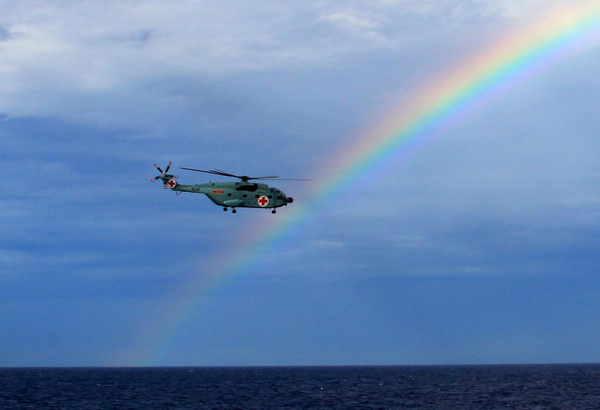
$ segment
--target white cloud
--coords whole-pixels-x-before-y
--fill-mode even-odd
[[[327,23],[344,35],[358,40],[362,40],[370,42],[374,44],[385,44],[389,41],[382,32],[385,22],[383,16],[378,14],[370,15],[372,13],[362,13],[353,9],[338,10],[322,15],[318,20]]]
[[[57,116],[77,121],[90,121],[96,124],[140,125],[181,102],[160,87],[150,89],[149,84],[160,84],[171,78],[207,79],[267,70],[291,70],[330,64],[367,52],[395,53],[400,45],[437,30],[437,26],[414,25],[415,17],[443,11],[454,2],[410,1],[365,3],[361,2],[301,2],[282,5],[266,1],[233,3],[224,8],[219,1],[176,1],[151,0],[143,2],[132,1],[108,2],[84,1],[74,3],[69,1],[48,2],[22,1],[3,2],[0,7],[0,112],[15,116]],[[488,2],[459,3],[473,13],[491,9]]]

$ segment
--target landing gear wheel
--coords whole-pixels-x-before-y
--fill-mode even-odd
[[[232,209],[232,213],[235,213],[233,214],[237,213],[237,210],[236,209]]]
[[[274,208],[272,211],[272,214],[276,214],[276,210]]]
[[[225,207],[224,206],[223,211],[227,212],[229,210],[227,209],[229,208]]]

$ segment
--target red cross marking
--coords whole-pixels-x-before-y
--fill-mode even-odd
[[[172,179],[168,181],[167,184],[172,188],[173,188],[178,184]]]
[[[261,196],[258,200],[258,202],[261,207],[265,207],[269,202],[268,198],[265,196]]]

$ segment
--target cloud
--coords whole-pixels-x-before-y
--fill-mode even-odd
[[[285,72],[335,64],[346,64],[347,59],[372,53],[397,53],[402,45],[423,37],[424,31],[431,37],[442,28],[423,22],[414,27],[406,26],[411,14],[426,16],[430,9],[439,13],[439,2],[382,2],[366,5],[360,1],[342,5],[336,2],[294,3],[284,6],[268,2],[241,2],[225,7],[218,1],[199,2],[150,0],[145,2],[50,2],[4,2],[0,10],[4,18],[0,38],[2,45],[0,49],[0,112],[15,116],[55,116],[72,121],[84,121],[96,125],[155,129],[168,120],[170,113],[192,108],[200,100],[213,101],[215,96],[233,99],[238,97],[233,89],[206,90],[207,84],[250,80],[240,73]],[[176,83],[193,85],[185,92],[171,86]],[[477,2],[471,7],[475,10],[484,9],[486,3]],[[181,117],[181,121],[194,121],[191,113]]]
[[[383,45],[390,41],[385,36],[382,31],[384,24],[384,19],[382,15],[366,16],[352,9],[347,10],[333,11],[327,14],[324,14],[319,17],[319,21],[330,25],[335,30],[339,31],[341,34],[360,41],[361,40],[366,41],[374,45],[378,44]]]

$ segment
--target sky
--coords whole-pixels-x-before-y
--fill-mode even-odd
[[[560,46],[522,75],[473,100],[429,131],[385,151],[377,143],[387,127],[399,131],[399,117],[418,109],[423,96],[511,39],[523,39],[543,20],[551,27],[571,8],[593,3],[564,0],[513,0],[231,1],[224,8],[221,1],[53,1],[5,0],[0,5],[0,161],[8,175],[0,194],[0,366],[261,366],[284,365],[401,365],[600,362],[600,245],[600,123],[596,109],[600,103],[600,15],[590,34]],[[225,213],[200,194],[176,194],[149,180],[171,161],[181,184],[226,180],[177,168],[221,169],[234,174],[311,179],[272,182],[295,201],[275,214],[257,208]],[[378,148],[386,152],[368,161],[364,157]]]

